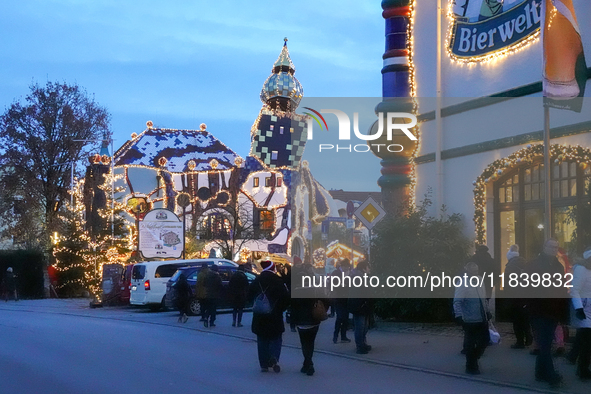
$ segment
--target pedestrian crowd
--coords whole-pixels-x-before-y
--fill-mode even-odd
[[[281,370],[279,364],[284,327],[283,312],[289,308],[289,320],[290,328],[298,333],[304,359],[301,372],[311,376],[315,373],[313,358],[316,337],[321,323],[329,317],[328,310],[332,308],[331,315],[336,314],[333,342],[338,344],[339,334],[341,343],[350,343],[347,333],[350,313],[353,317],[356,349],[358,354],[367,354],[371,349],[366,339],[373,311],[373,303],[372,299],[353,298],[344,293],[326,294],[323,289],[315,287],[292,289],[297,292],[298,297],[291,297],[291,283],[303,284],[301,277],[305,276],[309,277],[315,274],[312,265],[295,258],[293,267],[283,267],[280,273],[272,261],[261,261],[262,272],[249,287],[249,299],[254,300],[253,309],[252,331],[257,337],[259,363],[262,373],[271,369],[277,373]],[[342,259],[329,274],[360,276],[369,272],[369,263],[361,260],[353,270],[348,259]],[[269,300],[270,310],[260,307],[265,299]],[[292,275],[295,279],[292,283]]]
[[[314,364],[312,360],[315,342],[320,323],[328,318],[335,316],[333,343],[346,343],[352,342],[347,336],[350,314],[353,318],[354,336],[357,353],[366,355],[372,348],[367,343],[367,332],[373,320],[373,300],[350,297],[346,290],[340,289],[333,294],[326,294],[323,289],[313,288],[297,288],[299,298],[292,297],[292,275],[296,276],[294,283],[302,283],[300,277],[316,275],[312,266],[295,256],[293,267],[289,265],[277,265],[269,260],[261,261],[260,266],[262,270],[250,284],[245,272],[255,272],[251,261],[239,266],[229,279],[227,288],[228,296],[232,309],[232,327],[243,327],[242,320],[244,309],[250,300],[253,306],[252,331],[257,337],[257,345],[260,369],[264,372],[271,370],[279,373],[281,369],[279,363],[284,329],[284,313],[292,331],[298,333],[304,359],[301,372],[310,376],[315,373]],[[197,276],[194,293],[182,272],[176,284],[176,301],[179,312],[178,322],[187,323],[191,303],[198,299],[203,325],[208,328],[216,327],[216,312],[223,286],[217,267],[203,263]],[[354,269],[347,258],[336,263],[331,258],[327,265],[329,275],[361,276],[369,271],[369,264],[365,261],[360,261]]]
[[[301,372],[311,376],[315,373],[313,358],[315,343],[321,322],[334,316],[333,344],[353,342],[347,335],[352,315],[355,349],[358,354],[368,354],[372,348],[367,342],[368,329],[373,325],[374,307],[372,299],[360,297],[345,287],[336,287],[331,294],[317,287],[291,289],[292,283],[304,285],[302,278],[316,275],[312,265],[295,257],[293,266],[276,264],[268,260],[260,262],[261,272],[250,284],[244,271],[254,271],[250,262],[239,267],[230,278],[228,288],[232,310],[232,327],[241,327],[244,308],[250,301],[253,306],[252,331],[257,337],[258,362],[262,372],[281,372],[279,363],[284,329],[284,313],[292,331],[298,333],[304,360]],[[576,373],[582,381],[591,379],[590,363],[591,359],[591,246],[587,249],[572,268],[560,253],[557,240],[549,239],[544,243],[542,252],[529,262],[520,255],[518,245],[512,245],[507,253],[507,263],[504,269],[505,278],[537,275],[564,278],[566,273],[572,273],[571,287],[557,286],[520,287],[503,285],[504,296],[516,341],[510,348],[517,350],[531,347],[531,354],[536,355],[534,372],[536,380],[549,383],[551,387],[559,387],[563,380],[554,365],[553,354],[565,354],[565,335],[569,332],[568,325],[576,329],[576,336],[571,350],[566,356],[571,363],[576,365]],[[494,292],[500,284],[486,280],[479,286],[471,286],[469,280],[456,287],[453,302],[453,313],[458,324],[462,326],[464,336],[462,352],[466,357],[465,372],[471,374],[481,374],[479,361],[488,345],[501,341],[492,321],[494,306]],[[210,267],[204,264],[197,277],[195,293],[201,304],[202,320],[205,327],[215,327],[217,301],[222,290],[222,282],[216,266]],[[486,246],[480,245],[463,268],[466,275],[472,277],[492,272],[495,278],[499,277],[497,267]],[[325,275],[357,277],[369,274],[370,267],[367,261],[359,261],[354,268],[348,259],[337,261],[329,257],[325,264]],[[185,277],[178,283],[179,321],[186,323],[191,292]]]
[[[559,243],[554,239],[549,239],[544,243],[542,252],[529,262],[519,255],[519,245],[512,245],[507,253],[507,262],[504,272],[505,278],[548,278],[569,278],[572,273],[571,287],[550,285],[533,285],[523,281],[503,286],[516,341],[510,348],[518,350],[532,346],[531,354],[536,356],[534,372],[536,381],[546,382],[553,388],[560,387],[564,380],[555,368],[553,356],[565,354],[565,337],[568,332],[568,325],[576,329],[576,335],[572,349],[566,356],[569,362],[576,365],[576,373],[581,380],[591,380],[590,364],[591,358],[591,246],[585,250],[581,259],[571,268],[565,256],[559,252]],[[456,321],[461,324],[464,332],[464,340],[462,352],[466,357],[466,374],[481,374],[479,360],[497,333],[491,320],[492,295],[492,286],[473,287],[464,284],[456,288],[453,304]],[[480,246],[464,268],[466,274],[471,277],[487,272],[492,272],[496,275],[494,262],[486,246]]]

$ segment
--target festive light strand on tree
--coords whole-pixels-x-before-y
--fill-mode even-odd
[[[83,190],[84,186],[84,179],[75,183],[73,191],[75,204],[71,205],[67,200],[64,211],[60,215],[65,233],[58,239],[53,251],[56,261],[54,267],[63,279],[58,285],[56,289],[73,288],[87,289],[95,298],[100,299],[102,291],[101,285],[103,264],[119,263],[126,259],[129,251],[129,237],[125,234],[126,220],[119,215],[126,207],[119,202],[107,199],[106,209],[98,209],[97,214],[105,220],[105,230],[91,238],[85,217],[85,211]],[[105,182],[97,187],[105,192],[105,196],[111,196],[111,187],[122,175],[113,176],[110,172],[105,175]],[[110,223],[111,218],[114,218],[113,229],[117,228],[117,234],[112,233]],[[123,188],[117,188],[115,192],[120,192]]]

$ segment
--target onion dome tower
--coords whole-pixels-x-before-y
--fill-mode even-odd
[[[287,46],[287,38],[285,38],[282,50],[278,58],[273,66],[272,73],[265,82],[261,91],[260,97],[263,104],[267,104],[270,108],[285,111],[294,112],[303,96],[303,88],[299,81],[294,76],[295,72],[295,68],[291,60]]]
[[[298,168],[307,139],[307,127],[306,116],[294,113],[303,97],[303,88],[299,81],[294,77],[295,68],[291,60],[287,46],[287,38],[285,38],[283,47],[279,56],[273,65],[272,73],[264,83],[260,95],[263,106],[257,119],[251,129],[251,150],[250,155],[257,158],[268,168]]]

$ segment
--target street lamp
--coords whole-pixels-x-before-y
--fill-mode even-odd
[[[70,161],[68,162],[60,163],[52,165],[49,166],[52,167],[53,167],[65,165],[71,165],[71,188],[70,186],[71,194],[71,206],[73,206],[73,190],[74,170],[76,162],[76,161]]]

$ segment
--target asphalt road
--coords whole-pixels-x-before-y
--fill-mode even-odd
[[[171,313],[150,314],[136,310],[84,310],[65,313],[61,308],[26,308],[24,301],[20,308],[14,303],[10,309],[0,309],[0,393],[274,393],[364,393],[455,393],[462,392],[497,393],[525,392],[519,389],[393,367],[329,354],[315,354],[316,374],[311,378],[299,372],[302,360],[300,350],[292,347],[284,347],[281,358],[282,373],[261,373],[258,368],[256,345],[252,340],[192,329],[189,325],[169,324],[173,317]]]

